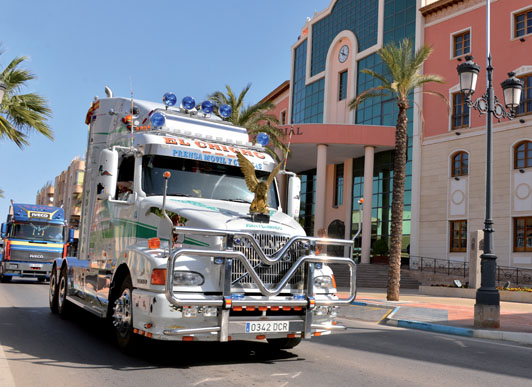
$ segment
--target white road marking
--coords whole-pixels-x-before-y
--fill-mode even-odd
[[[7,360],[3,347],[0,342],[0,386],[7,387],[15,387],[15,383],[10,369]]]
[[[224,379],[220,377],[218,378],[206,378],[192,385],[196,386],[204,383],[216,381]]]

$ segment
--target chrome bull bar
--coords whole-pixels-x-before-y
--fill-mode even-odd
[[[276,253],[271,258],[265,255],[252,233],[240,232],[233,232],[222,230],[214,230],[180,227],[174,227],[173,232],[180,234],[197,234],[224,237],[226,241],[220,250],[182,248],[175,251],[168,260],[165,293],[167,300],[176,307],[189,306],[221,306],[228,310],[233,305],[242,307],[250,303],[245,300],[233,300],[231,292],[231,276],[233,259],[239,260],[243,265],[264,296],[277,296],[300,267],[307,262],[307,285],[305,289],[306,299],[285,301],[280,303],[295,306],[336,306],[350,304],[356,298],[356,265],[351,258],[340,257],[318,256],[311,254],[300,257],[296,261],[275,287],[270,289],[262,280],[246,257],[242,252],[233,250],[233,239],[238,238],[245,238],[250,244],[264,264],[269,265],[277,263],[291,247],[295,243],[303,241],[309,243],[310,250],[315,253],[317,245],[326,245],[347,246],[352,257],[353,247],[353,241],[347,240],[298,236],[291,237],[287,243]],[[224,258],[223,279],[223,296],[219,298],[201,299],[178,298],[173,292],[174,282],[174,273],[176,262],[182,256],[208,257]],[[350,293],[348,298],[335,300],[315,300],[313,285],[315,263],[331,263],[348,265],[350,269]],[[255,300],[253,304],[260,304]]]

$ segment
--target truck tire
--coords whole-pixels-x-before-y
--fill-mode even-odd
[[[67,299],[68,289],[68,277],[66,268],[62,268],[59,279],[56,292],[57,292],[57,309],[58,313],[61,317],[65,319],[68,317],[69,311],[71,307],[70,303]]]
[[[58,292],[57,290],[58,286],[57,275],[57,271],[54,266],[50,279],[49,292],[49,305],[52,312],[52,313],[57,314],[58,312]]]
[[[0,282],[5,283],[10,282],[12,278],[12,276],[8,276],[4,275],[3,270],[3,265],[0,264]]]
[[[134,354],[138,347],[141,338],[133,332],[133,315],[132,292],[133,288],[132,281],[129,273],[123,280],[116,298],[113,302],[111,321],[119,348],[125,353],[130,354]]]
[[[295,347],[300,343],[302,339],[300,338],[280,338],[276,339],[267,339],[268,343],[272,348],[276,350],[291,349]]]

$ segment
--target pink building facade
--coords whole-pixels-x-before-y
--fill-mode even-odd
[[[480,116],[476,110],[468,108],[459,90],[459,82],[456,67],[465,61],[465,55],[474,55],[474,60],[481,68],[473,101],[486,91],[486,0],[439,0],[422,7],[424,43],[433,47],[434,51],[424,67],[425,73],[440,74],[446,79],[445,84],[427,87],[444,95],[449,99],[450,109],[436,97],[425,94],[422,100],[424,123],[418,134],[421,147],[419,170],[419,225],[411,238],[417,242],[412,255],[448,259],[457,263],[469,262],[471,255],[477,254],[481,242],[485,211],[486,115]],[[503,95],[500,83],[508,77],[508,72],[514,72],[525,84],[521,105],[515,120],[493,120],[493,191],[494,249],[500,266],[532,268],[532,22],[532,4],[529,0],[491,1],[491,54],[493,59],[495,95],[503,102]]]

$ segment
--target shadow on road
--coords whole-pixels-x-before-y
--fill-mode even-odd
[[[447,366],[461,368],[517,377],[532,378],[532,370],[530,366],[532,359],[532,349],[498,341],[471,339],[460,336],[437,334],[416,330],[394,328],[377,324],[361,327],[354,327],[346,321],[349,327],[346,332],[325,337],[320,337],[313,339],[314,342],[329,346],[340,347],[362,352],[379,354],[417,361],[423,363],[427,362]]]
[[[230,342],[226,343],[208,342],[167,342],[144,339],[134,357],[122,354],[115,343],[112,332],[106,321],[78,308],[73,308],[67,320],[51,313],[48,307],[28,308],[15,308],[0,308],[0,343],[3,347],[8,360],[61,367],[91,369],[107,368],[125,371],[158,368],[190,368],[196,366],[251,363],[271,364],[282,361],[304,361],[294,353],[287,351],[272,351],[267,343],[251,342]]]

